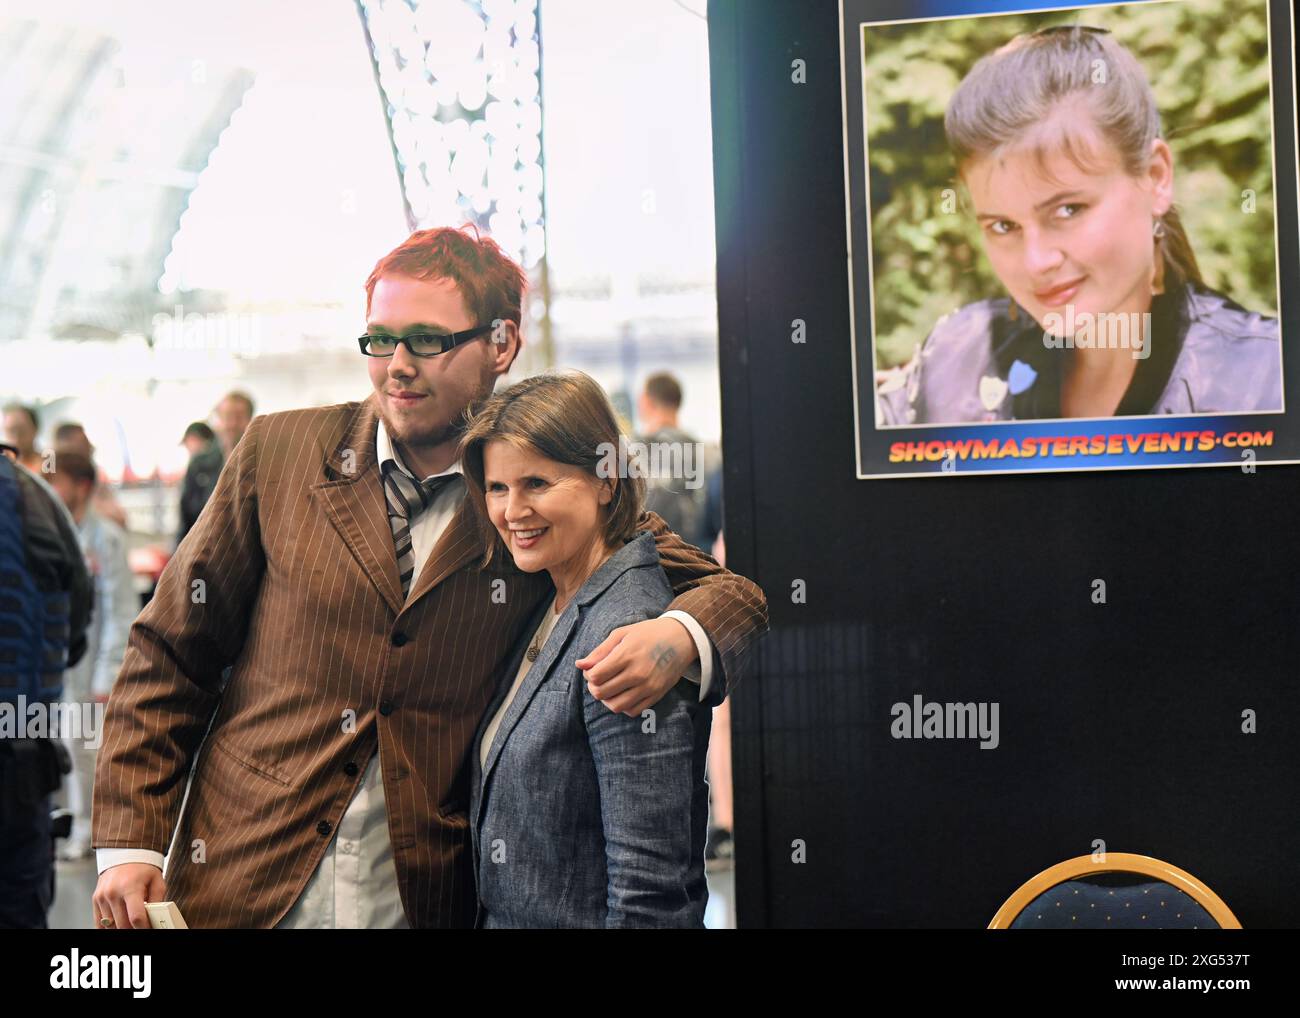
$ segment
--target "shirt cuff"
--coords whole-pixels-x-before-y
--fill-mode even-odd
[[[668,610],[660,618],[672,618],[684,625],[694,641],[699,658],[682,676],[700,685],[699,701],[705,701],[711,687],[713,676],[713,648],[708,636],[698,622],[688,613],[678,610]]]
[[[97,873],[101,874],[107,869],[117,865],[128,863],[148,863],[154,865],[162,871],[164,867],[164,855],[152,850],[121,848],[102,848],[96,850]]]

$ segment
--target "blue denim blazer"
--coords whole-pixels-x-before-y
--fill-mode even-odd
[[[712,710],[698,701],[698,686],[683,678],[653,709],[653,716],[636,718],[614,713],[589,693],[583,673],[573,664],[598,646],[615,628],[659,616],[673,597],[651,534],[643,531],[617,551],[588,579],[562,613],[500,724],[484,766],[480,767],[479,741],[511,685],[529,641],[550,605],[542,606],[529,624],[471,745],[470,825],[479,901],[477,927],[702,927],[707,893],[704,859],[708,801],[705,767]]]

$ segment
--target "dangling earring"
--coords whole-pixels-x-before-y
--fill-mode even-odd
[[[1010,298],[1009,304],[1008,319],[1013,322],[1018,322],[1018,311],[1017,304],[1014,298]]]
[[[1159,295],[1164,293],[1164,285],[1165,263],[1163,247],[1163,239],[1166,233],[1166,229],[1162,219],[1156,218],[1153,222],[1152,234],[1154,239],[1153,249],[1154,253],[1154,272],[1151,287],[1151,296]]]

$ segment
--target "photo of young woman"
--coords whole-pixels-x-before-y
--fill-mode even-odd
[[[1280,411],[1283,407],[1279,322],[1206,285],[1176,201],[1178,174],[1148,77],[1133,53],[1106,29],[1069,23],[1018,35],[975,61],[947,103],[942,126],[962,193],[962,210],[979,224],[981,251],[1004,291],[967,304],[940,319],[904,365],[877,373],[878,422],[886,426],[995,421]]]

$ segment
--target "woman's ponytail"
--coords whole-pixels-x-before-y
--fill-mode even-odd
[[[1176,207],[1172,206],[1160,219],[1164,226],[1164,234],[1161,241],[1167,264],[1172,268],[1188,283],[1203,284],[1194,252]]]

